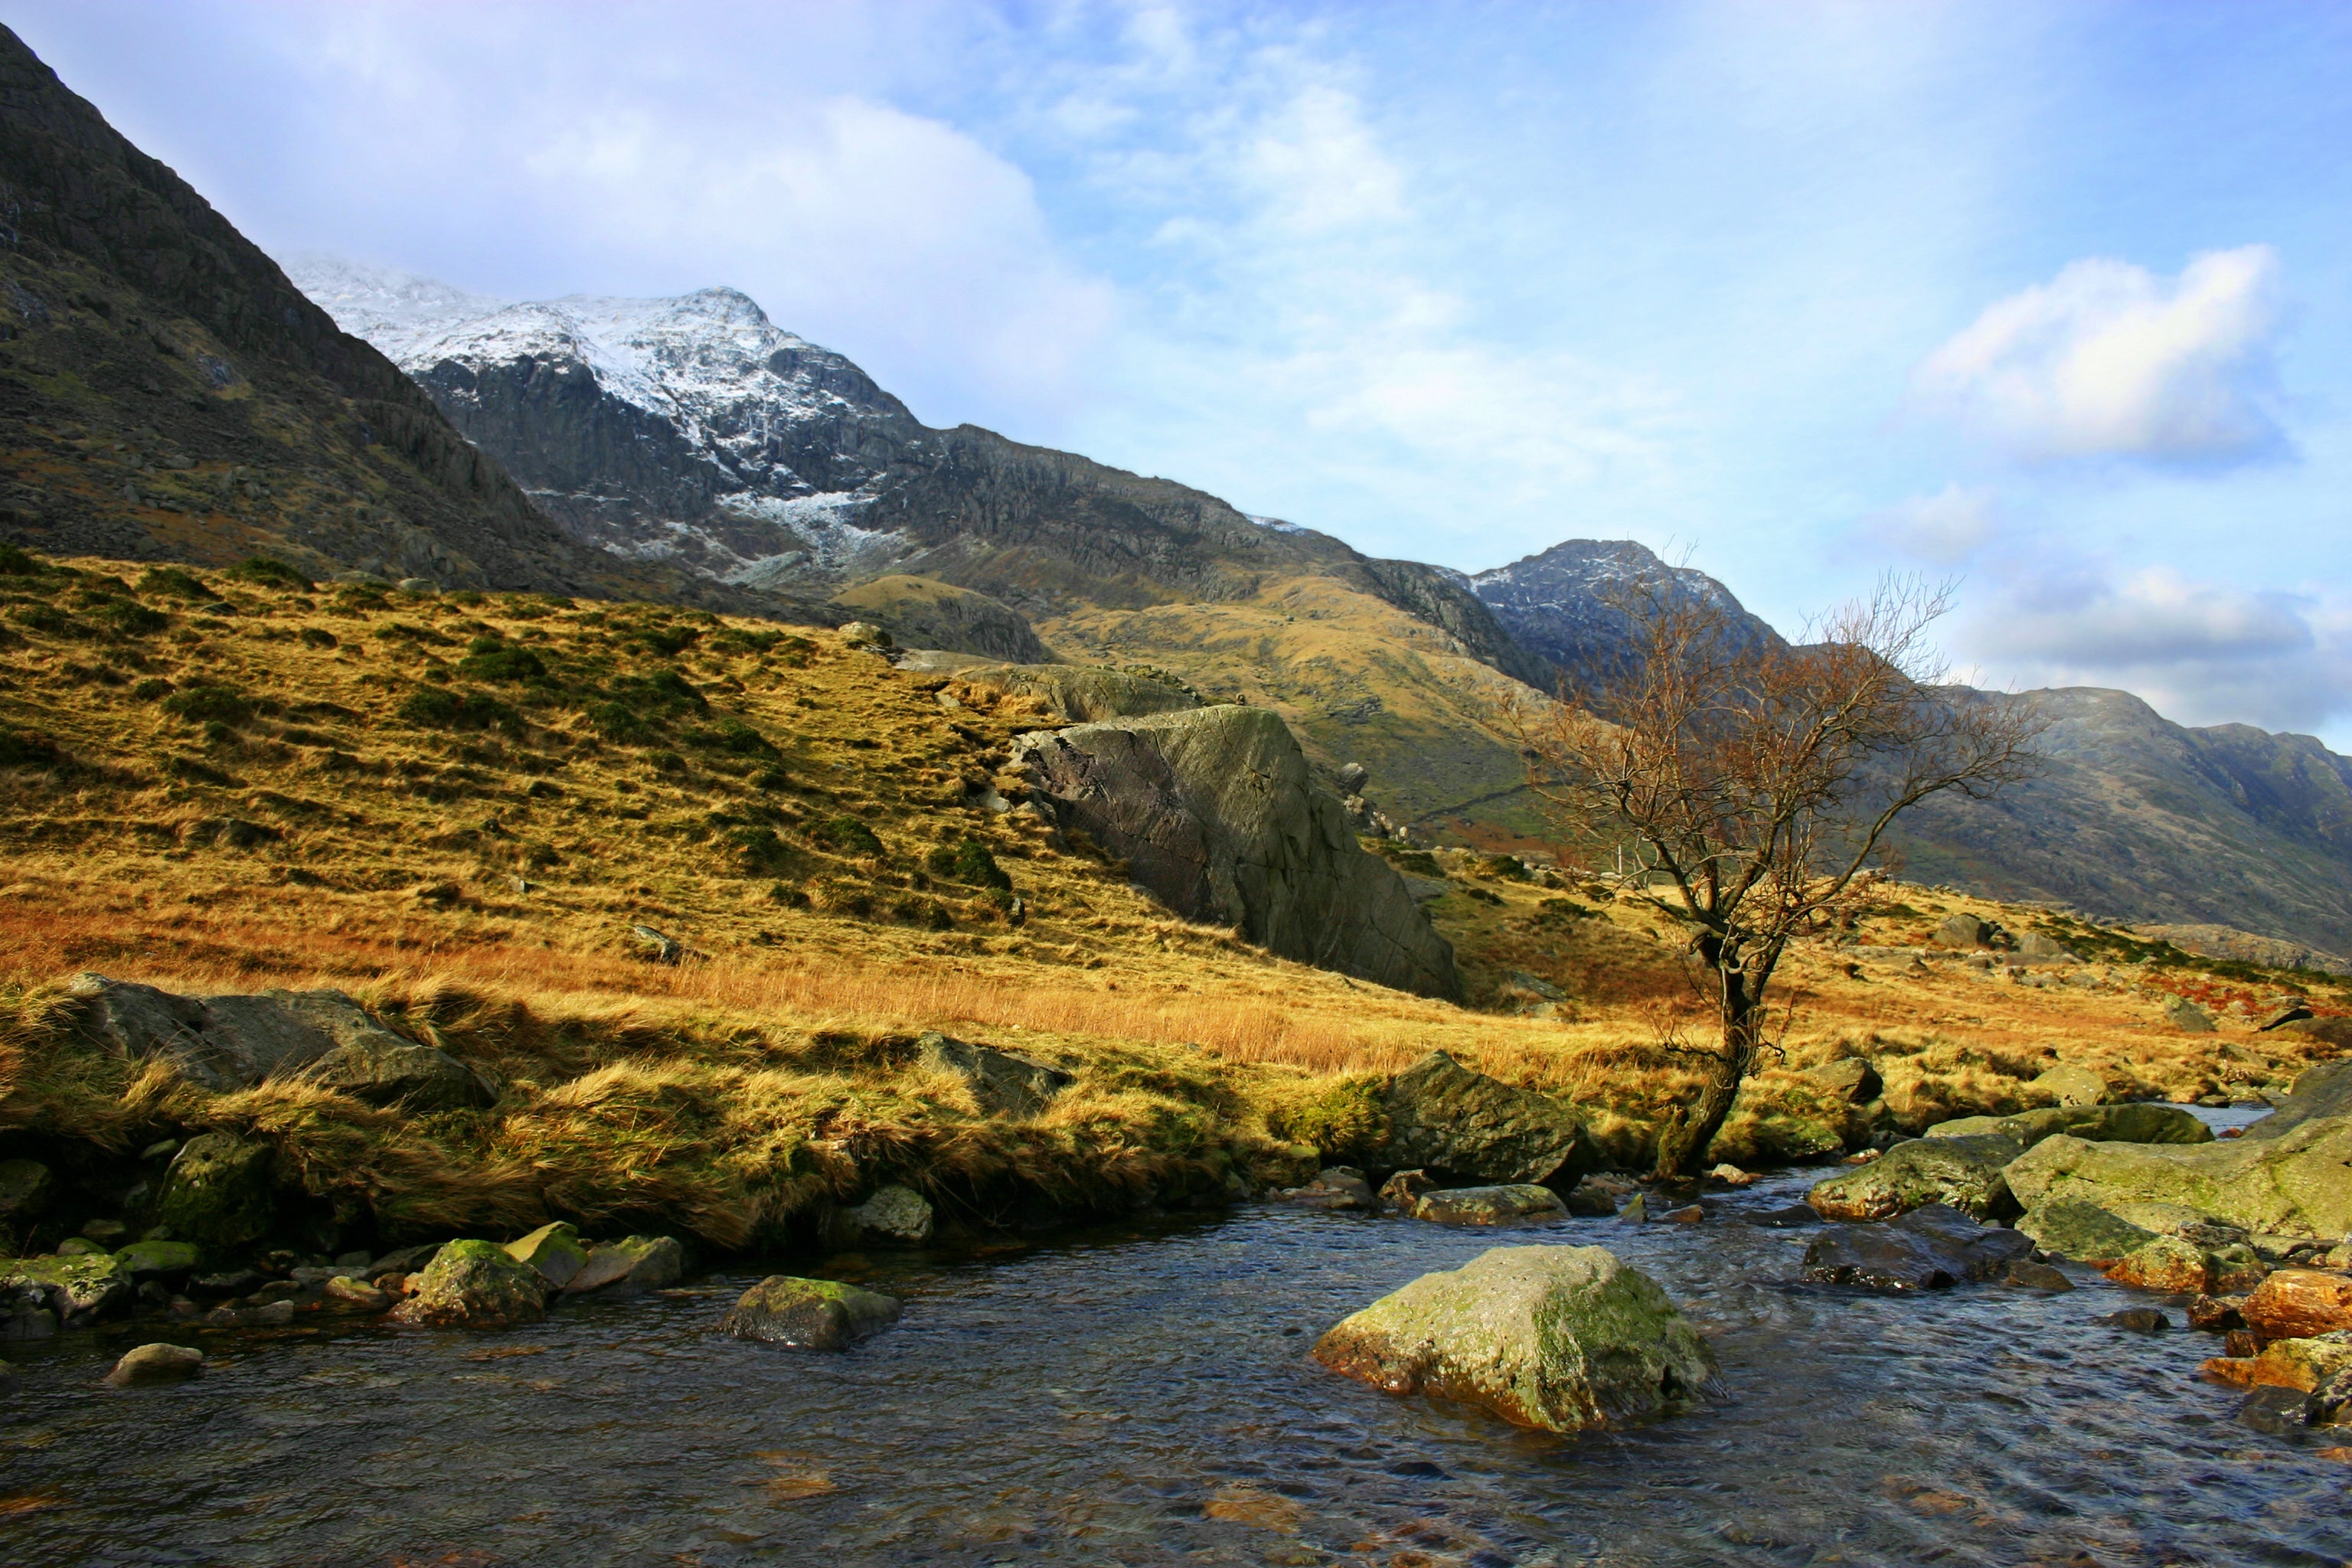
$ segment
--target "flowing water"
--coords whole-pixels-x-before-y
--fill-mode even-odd
[[[1750,1189],[1701,1226],[1581,1220],[1502,1235],[1265,1206],[1217,1219],[1151,1221],[985,1252],[835,1258],[821,1269],[903,1295],[902,1324],[847,1355],[799,1354],[715,1334],[716,1319],[753,1274],[728,1272],[636,1300],[562,1308],[544,1325],[491,1335],[403,1331],[379,1324],[192,1336],[217,1363],[190,1384],[122,1391],[99,1384],[111,1355],[158,1332],[134,1325],[9,1350],[23,1382],[0,1436],[0,1561],[46,1563],[1381,1563],[1384,1564],[2342,1563],[2352,1561],[2351,1466],[2322,1453],[2326,1442],[2263,1436],[2233,1424],[2234,1396],[2193,1376],[2215,1342],[2201,1333],[2130,1334],[2095,1321],[2137,1299],[2081,1269],[2076,1291],[2049,1297],[1992,1285],[1898,1300],[1800,1284],[1803,1232],[1744,1225],[1735,1214],[1792,1202],[1809,1178],[1801,1172]],[[1524,1432],[1472,1410],[1385,1395],[1321,1370],[1305,1353],[1323,1327],[1426,1270],[1456,1266],[1494,1244],[1600,1242],[1658,1278],[1715,1343],[1734,1403],[1641,1429],[1567,1437]]]

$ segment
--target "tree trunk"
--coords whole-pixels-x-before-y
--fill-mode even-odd
[[[1761,985],[1751,986],[1746,974],[1735,970],[1724,975],[1723,1037],[1720,1052],[1709,1057],[1709,1074],[1696,1103],[1661,1137],[1654,1175],[1663,1178],[1687,1178],[1699,1174],[1706,1153],[1727,1117],[1759,1052],[1763,1016]]]

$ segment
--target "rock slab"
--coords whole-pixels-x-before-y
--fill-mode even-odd
[[[1461,1268],[1428,1274],[1333,1326],[1312,1350],[1321,1364],[1394,1394],[1421,1394],[1477,1405],[1519,1426],[1562,1432],[1623,1425],[1676,1413],[1722,1394],[1718,1368],[1712,1351],[1655,1282],[1600,1247],[1494,1247]]]
[[[834,1281],[772,1275],[748,1289],[721,1319],[721,1331],[738,1337],[807,1350],[843,1350],[890,1326],[899,1319],[903,1307],[896,1298]]]
[[[1014,757],[1064,830],[1081,830],[1129,868],[1129,876],[1162,903],[1185,918],[1223,924],[1279,955],[1422,994],[1455,998],[1462,989],[1451,944],[1434,931],[1392,867],[1362,848],[1339,799],[1313,782],[1303,752],[1278,715],[1263,708],[1223,705],[1083,725],[1020,737]]]

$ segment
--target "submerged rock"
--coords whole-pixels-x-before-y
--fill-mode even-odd
[[[1452,946],[1433,929],[1392,867],[1362,848],[1339,799],[1314,783],[1300,747],[1278,715],[1265,708],[1227,705],[1091,723],[1022,736],[1014,758],[1063,828],[1080,830],[1129,866],[1133,879],[1183,917],[1227,925],[1277,954],[1408,991],[1451,998],[1461,993]]]
[[[2158,1333],[2168,1331],[2172,1325],[2168,1317],[2162,1311],[2150,1308],[2128,1309],[2107,1314],[2099,1320],[2102,1323],[2139,1333]]]
[[[2176,1204],[2245,1229],[2332,1239],[2352,1231],[2352,1117],[2306,1119],[2272,1138],[2227,1140],[2190,1146],[2091,1142],[2062,1134],[2046,1139],[2011,1163],[2005,1174],[2014,1196],[2032,1209],[2057,1200],[2078,1199],[2112,1209],[2135,1201]]]
[[[2032,1240],[2015,1230],[1987,1226],[1951,1205],[1937,1204],[1913,1210],[1884,1224],[1832,1224],[1807,1247],[1803,1278],[1817,1283],[1853,1285],[1888,1293],[1938,1289],[2005,1273],[2010,1265],[2032,1252]]]
[[[535,1268],[516,1258],[496,1242],[468,1239],[446,1243],[422,1273],[411,1278],[408,1293],[391,1314],[398,1321],[425,1326],[493,1329],[536,1321],[544,1317],[546,1281]]]
[[[1541,1093],[1522,1089],[1462,1066],[1444,1051],[1433,1051],[1392,1079],[1382,1098],[1389,1129],[1373,1159],[1386,1168],[1415,1168],[1494,1182],[1546,1184],[1574,1172],[1588,1157],[1583,1124],[1570,1105]]]
[[[1478,1405],[1517,1425],[1557,1431],[1619,1425],[1675,1413],[1722,1393],[1716,1356],[1656,1283],[1601,1247],[1535,1247],[1493,1248],[1459,1269],[1430,1273],[1338,1323],[1314,1346],[1315,1360],[1391,1394],[1423,1394]]]
[[[1444,1225],[1462,1226],[1497,1226],[1538,1223],[1568,1218],[1568,1210],[1557,1194],[1540,1184],[1514,1184],[1437,1190],[1423,1194],[1410,1209],[1412,1218]]]
[[[1980,1220],[2016,1212],[2002,1170],[2024,1150],[2020,1141],[1999,1132],[1961,1136],[1913,1140],[1892,1146],[1878,1159],[1815,1184],[1807,1201],[1827,1218],[1847,1220],[1884,1219],[1930,1205],[1948,1205]]]
[[[567,1293],[580,1293],[601,1290],[616,1296],[674,1284],[684,1272],[684,1251],[681,1244],[673,1237],[634,1236],[593,1247],[579,1272],[566,1285]]]
[[[1076,1080],[1071,1073],[1008,1052],[952,1038],[936,1031],[924,1033],[919,1040],[921,1065],[961,1078],[985,1113],[1018,1118],[1033,1116],[1043,1110],[1060,1092]]]
[[[274,1154],[269,1145],[226,1132],[209,1132],[187,1141],[167,1171],[157,1209],[158,1217],[177,1236],[218,1247],[239,1247],[264,1236],[275,1221]]]
[[[810,1350],[843,1350],[889,1327],[899,1319],[903,1307],[896,1298],[834,1281],[772,1275],[748,1289],[721,1319],[720,1330],[737,1337]]]
[[[556,1221],[541,1226],[504,1246],[509,1255],[536,1269],[551,1289],[560,1289],[572,1282],[585,1265],[590,1256],[571,1222]]]
[[[205,1358],[198,1349],[158,1342],[142,1345],[121,1355],[104,1381],[117,1385],[179,1380],[201,1373]]]

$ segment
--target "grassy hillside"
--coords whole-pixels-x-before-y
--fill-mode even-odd
[[[312,589],[269,571],[209,574],[0,557],[0,844],[1,1132],[16,1143],[95,1142],[121,1151],[208,1126],[266,1135],[319,1195],[395,1235],[520,1227],[544,1215],[677,1225],[723,1247],[788,1236],[883,1179],[916,1181],[967,1222],[1182,1199],[1237,1169],[1265,1182],[1350,1152],[1373,1128],[1363,1085],[1432,1049],[1578,1100],[1620,1160],[1639,1162],[1649,1121],[1688,1086],[1662,1041],[1692,1019],[1655,920],[1609,889],[1465,851],[1406,853],[1472,982],[1469,1007],[1426,1001],[1267,957],[1221,931],[1178,922],[1034,816],[980,806],[1013,734],[1041,721],[1033,705],[908,671],[836,641],[661,605],[593,605],[539,596]],[[1818,1151],[1859,1133],[1852,1113],[1796,1070],[1843,1054],[1875,1058],[1906,1124],[2032,1101],[2025,1080],[2059,1059],[2101,1067],[2123,1090],[2179,1094],[2284,1081],[2310,1042],[2245,1033],[2185,1037],[2156,1021],[2165,991],[2261,1007],[2302,980],[2168,953],[2035,915],[2099,961],[2049,989],[1874,959],[1970,900],[1904,888],[1874,919],[1806,948],[1789,971],[1802,997],[1781,1063],[1757,1083],[1717,1152],[1738,1161]],[[82,968],[191,991],[338,985],[482,1068],[503,1089],[490,1110],[408,1117],[292,1084],[206,1097],[154,1067],[94,1063],[58,1035],[59,984]],[[913,1035],[935,1027],[1064,1064],[1079,1080],[1041,1117],[1008,1122],[914,1065]],[[685,963],[655,963],[640,925],[686,945]],[[1299,598],[1286,626],[1322,626]]]

